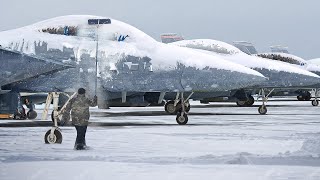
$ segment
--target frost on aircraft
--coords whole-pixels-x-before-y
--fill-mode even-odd
[[[288,53],[278,52],[272,52],[268,53],[260,53],[255,55],[261,57],[271,59],[276,61],[280,61],[292,64],[292,65],[302,69],[304,69],[313,73],[320,75],[320,66],[308,61],[307,61],[300,57]],[[297,95],[297,99],[300,101],[307,101],[311,100],[312,96],[312,92],[313,93],[315,98],[311,101],[313,106],[318,106],[319,104],[318,100],[320,87],[320,82],[316,83],[318,84],[314,84],[307,87],[303,88],[296,91]]]
[[[93,96],[97,90],[99,108],[111,107],[113,102],[135,104],[144,103],[145,99],[161,102],[165,93],[180,93],[177,99],[183,99],[183,92],[220,92],[252,86],[265,80],[264,76],[258,72],[237,64],[212,56],[197,52],[192,52],[184,48],[160,43],[136,28],[120,21],[103,17],[79,15],[74,15],[54,18],[24,27],[0,33],[0,46],[9,51],[19,52],[22,56],[30,56],[65,65],[65,69],[45,73],[41,73],[36,76],[23,79],[3,85],[2,90],[15,90],[15,92],[75,92],[77,88],[82,87],[87,89],[89,96]],[[186,113],[182,112],[177,117],[177,122],[182,125],[187,123]],[[22,66],[17,59],[17,65],[4,68],[0,71],[11,71],[16,67]],[[30,68],[28,63],[24,63],[22,68],[26,69]],[[51,68],[53,66],[47,63],[47,67]],[[9,60],[1,58],[1,61]]]
[[[249,98],[248,98],[247,102],[238,102],[238,105],[252,105],[254,101],[250,93],[258,91],[262,95],[263,103],[259,108],[259,113],[264,114],[267,112],[265,104],[269,95],[275,90],[280,89],[298,89],[303,87],[307,87],[319,83],[319,76],[306,70],[291,65],[285,62],[276,61],[260,57],[247,55],[257,52],[252,51],[245,53],[241,51],[237,48],[229,44],[219,41],[208,39],[198,39],[194,40],[185,40],[176,42],[172,44],[177,46],[191,48],[203,53],[229,60],[232,62],[240,64],[258,71],[269,79],[254,87],[247,88]],[[266,90],[271,91],[266,94]],[[249,49],[255,49],[254,47]]]

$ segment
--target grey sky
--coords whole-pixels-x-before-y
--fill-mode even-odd
[[[254,43],[259,52],[263,52],[268,51],[270,45],[284,45],[289,47],[290,52],[307,59],[320,57],[320,38],[319,34],[320,30],[320,1],[316,0],[204,0],[161,0],[156,1],[148,0],[52,0],[0,0],[0,31],[11,29],[37,22],[38,21],[57,16],[76,14],[85,14],[106,16],[129,23],[158,40],[161,33],[170,32],[174,32],[181,33],[186,39],[199,38],[209,38],[224,41],[229,43],[235,40],[246,40]]]

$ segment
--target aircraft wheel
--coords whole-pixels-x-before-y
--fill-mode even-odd
[[[305,95],[305,101],[310,101],[311,99],[311,95],[307,95],[306,97]]]
[[[33,110],[32,111],[28,111],[27,116],[27,118],[32,120],[36,118],[37,116],[37,112]]]
[[[178,112],[177,114],[176,121],[179,125],[183,125],[187,124],[188,120],[188,117],[186,113],[183,114],[183,116],[181,116],[181,112]]]
[[[298,101],[303,101],[304,99],[305,98],[301,95],[300,95],[298,96],[297,97]]]
[[[54,144],[56,143],[61,144],[62,142],[62,135],[60,131],[60,130],[55,129],[53,134],[51,137],[50,133],[51,135],[51,129],[49,129],[46,133],[44,137],[44,140],[46,144]]]
[[[170,101],[166,103],[165,106],[165,111],[169,114],[176,114],[177,111],[175,106],[174,105],[174,101]]]
[[[259,106],[258,110],[259,114],[264,115],[268,112],[267,111],[266,105],[263,105]]]
[[[246,102],[248,101],[243,101],[239,100],[236,102],[237,106],[241,107],[245,107],[246,106]]]
[[[319,101],[317,100],[313,100],[312,103],[313,106],[318,106],[319,105]]]
[[[248,106],[252,106],[254,103],[254,98],[250,95],[248,98],[247,102],[246,100],[246,105]]]

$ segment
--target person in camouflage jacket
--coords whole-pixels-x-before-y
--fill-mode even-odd
[[[64,113],[69,114],[70,114],[70,110],[71,112],[72,124],[74,125],[77,131],[77,136],[75,144],[75,149],[82,149],[86,147],[86,143],[85,138],[87,128],[90,116],[89,107],[89,105],[93,107],[97,105],[97,95],[96,97],[95,95],[93,100],[88,99],[85,95],[85,89],[81,88],[78,89],[78,94],[76,95],[71,99],[69,101],[66,106],[65,111]]]

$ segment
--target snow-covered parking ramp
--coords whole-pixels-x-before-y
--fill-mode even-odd
[[[281,180],[285,179],[304,180],[320,180],[320,130],[319,107],[311,107],[310,102],[269,102],[268,114],[264,116],[258,115],[256,107],[246,108],[238,108],[230,104],[223,107],[199,105],[193,106],[189,119],[190,125],[184,126],[175,125],[175,116],[166,115],[162,113],[163,107],[152,107],[146,109],[152,111],[149,116],[145,108],[113,108],[104,112],[92,108],[92,125],[88,127],[87,140],[90,150],[80,151],[74,151],[73,147],[76,134],[74,127],[62,127],[63,144],[44,145],[43,136],[49,127],[1,127],[0,136],[0,180],[17,179],[78,179],[131,179],[153,179],[224,179],[229,180],[236,179],[255,180],[260,179]],[[137,116],[139,112],[145,116]],[[8,122],[1,121],[0,125]]]

